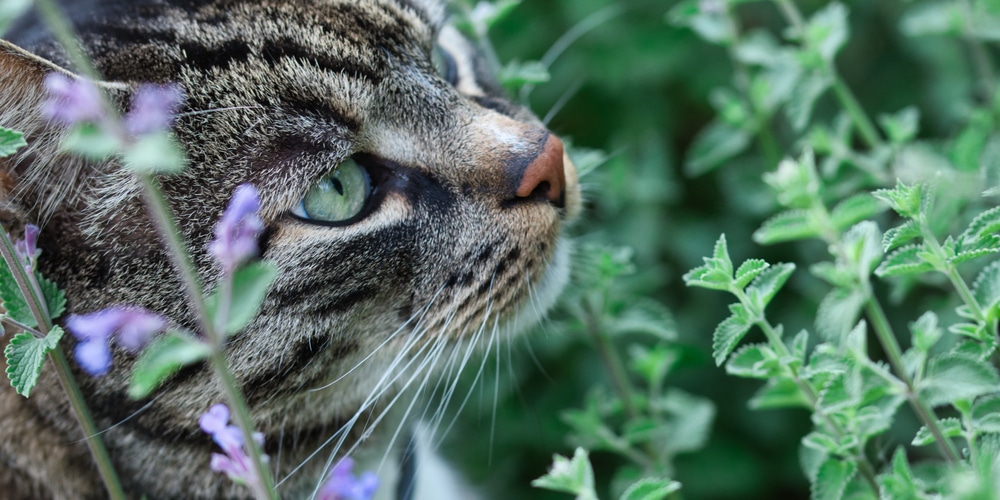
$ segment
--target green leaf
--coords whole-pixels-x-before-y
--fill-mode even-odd
[[[882,493],[887,500],[900,500],[919,499],[926,498],[922,490],[916,483],[907,459],[904,447],[898,447],[893,456],[891,469],[878,477]]]
[[[737,269],[735,277],[735,286],[740,289],[744,288],[754,279],[770,265],[766,261],[759,259],[748,259],[741,264],[741,266]]]
[[[917,184],[913,186],[908,186],[901,181],[897,179],[896,187],[892,189],[880,189],[873,192],[873,196],[885,203],[900,215],[904,217],[913,219],[919,216],[921,210],[922,200],[924,198],[925,186],[922,184]]]
[[[987,332],[982,324],[970,323],[959,323],[949,326],[948,331],[953,334],[968,337],[975,339],[983,340]]]
[[[746,292],[752,303],[757,307],[759,312],[762,312],[778,292],[784,285],[795,269],[795,264],[789,263],[778,263],[761,272],[746,290]]]
[[[677,327],[670,310],[660,303],[651,299],[636,299],[626,304],[624,309],[615,316],[609,323],[610,333],[617,335],[633,333],[646,334],[667,341],[671,341],[677,339]]]
[[[810,267],[810,273],[832,285],[839,288],[854,288],[858,283],[858,276],[845,265],[836,265],[829,261],[816,263]]]
[[[875,274],[880,277],[885,277],[912,274],[918,274],[934,270],[934,266],[925,260],[921,256],[925,249],[922,244],[904,246],[896,250],[887,257],[875,271]]]
[[[802,444],[807,447],[813,449],[828,452],[836,452],[840,445],[834,437],[830,436],[823,432],[819,431],[813,431],[802,438]]]
[[[118,153],[123,146],[119,138],[114,134],[88,122],[72,126],[62,139],[60,147],[64,150],[94,161],[103,161]]]
[[[126,166],[133,172],[147,174],[171,174],[181,172],[186,165],[187,161],[182,150],[171,133],[164,131],[143,136],[137,141],[126,148],[122,153],[122,158]]]
[[[546,66],[539,61],[528,61],[524,62],[516,61],[511,61],[505,65],[500,71],[498,77],[503,85],[509,89],[517,89],[526,85],[543,83],[549,81],[550,75]]]
[[[927,311],[919,318],[914,322],[909,325],[912,335],[912,345],[921,352],[926,353],[934,346],[941,337],[942,331],[938,324],[938,317],[933,311]]]
[[[842,495],[848,483],[854,475],[856,471],[856,464],[851,461],[834,458],[829,458],[819,468],[816,480],[811,486],[811,500],[838,500],[842,498]]]
[[[860,401],[859,379],[853,371],[835,376],[828,381],[820,392],[817,404],[818,409],[827,414],[834,413],[843,409],[857,406]]]
[[[767,379],[780,373],[780,366],[777,355],[768,344],[754,344],[744,346],[735,352],[726,365],[726,370],[729,374],[740,377],[750,378]]]
[[[866,299],[863,293],[853,288],[834,288],[824,298],[819,305],[816,315],[816,329],[822,338],[839,344],[856,323]]]
[[[1000,206],[985,211],[976,216],[970,223],[966,230],[961,234],[961,239],[966,240],[978,240],[986,236],[1000,231]]]
[[[816,49],[826,62],[833,62],[835,55],[844,45],[848,36],[847,9],[844,5],[838,2],[833,2],[815,13],[809,21],[805,29],[805,37],[807,45]]]
[[[54,325],[45,338],[38,338],[31,334],[26,332],[19,333],[12,338],[4,351],[7,364],[6,372],[16,393],[28,398],[37,382],[47,355],[50,351],[57,348],[58,344],[64,333],[63,328]]]
[[[37,327],[37,322],[17,284],[13,277],[11,270],[4,259],[0,259],[0,300],[0,304],[10,318],[23,324],[30,327]]]
[[[685,172],[690,176],[698,176],[709,172],[726,161],[744,151],[751,143],[752,135],[742,128],[735,126],[720,119],[715,119],[696,135],[688,151],[684,164]]]
[[[978,275],[973,284],[973,294],[976,301],[985,311],[989,312],[995,308],[1000,300],[1000,261],[994,261],[984,268],[982,272]]]
[[[806,210],[798,209],[792,209],[777,214],[766,220],[752,235],[753,240],[759,244],[765,245],[788,241],[816,238],[820,235],[821,230]]]
[[[0,36],[4,35],[11,23],[21,17],[34,3],[30,0],[4,0],[0,2]]]
[[[679,482],[664,478],[643,478],[633,484],[621,495],[620,500],[662,500],[666,498],[671,494],[681,489],[681,485]]]
[[[917,4],[906,10],[903,15],[900,22],[900,28],[903,33],[909,36],[945,35],[962,35],[963,17],[959,4],[949,2],[928,2]]]
[[[270,287],[277,275],[277,269],[263,261],[257,261],[238,269],[233,276],[230,305],[225,330],[226,335],[232,335],[244,330],[257,315]],[[216,289],[206,300],[209,315],[215,322],[221,289]]]
[[[667,13],[667,19],[672,25],[682,27],[689,27],[705,41],[715,44],[729,44],[734,38],[732,23],[727,19],[725,14],[700,8],[700,4],[693,1],[679,3]]]
[[[682,278],[687,286],[693,286],[721,290],[729,290],[733,280],[733,267],[728,252],[725,236],[723,233],[716,242],[712,258],[703,258],[705,264],[686,273]]]
[[[942,433],[947,438],[961,437],[963,433],[962,422],[957,418],[943,418],[939,420]],[[924,446],[932,444],[936,442],[934,435],[930,432],[926,426],[921,426],[911,443],[914,446]]]
[[[597,500],[597,496],[594,490],[594,476],[587,452],[582,448],[577,447],[571,460],[559,455],[554,455],[552,466],[547,474],[530,482],[535,487],[578,495],[578,500]]]
[[[778,202],[784,207],[802,209],[812,207],[820,198],[820,180],[816,168],[814,155],[811,150],[806,150],[798,160],[788,159],[783,159],[774,172],[768,172],[763,175],[763,180],[777,192]]]
[[[630,367],[632,371],[643,378],[649,386],[654,386],[663,380],[677,361],[679,357],[676,348],[662,343],[649,347],[637,344],[631,345],[629,349]]]
[[[184,367],[208,358],[211,354],[211,346],[180,331],[171,331],[159,337],[146,347],[135,363],[130,384],[128,390],[128,395],[134,399],[145,398],[150,394],[166,379]]]
[[[816,101],[833,83],[832,79],[822,71],[811,71],[799,80],[789,96],[785,109],[789,120],[796,132],[802,132],[808,124]]]
[[[11,156],[19,149],[27,145],[22,133],[0,126],[0,158]],[[2,29],[5,24],[2,17],[0,17],[0,33],[2,33]],[[7,8],[5,5],[0,7],[0,16]],[[21,2],[26,4],[30,5],[30,2]],[[6,2],[0,2],[1,4]]]
[[[831,213],[831,219],[834,226],[841,231],[861,221],[871,218],[885,210],[885,206],[870,194],[866,193],[862,193],[850,197],[844,200],[835,206]]]
[[[891,142],[898,145],[908,142],[916,136],[919,124],[919,110],[914,106],[907,106],[907,107],[893,114],[884,114],[879,117],[879,121]]]
[[[1000,384],[1000,379],[995,368],[986,362],[959,355],[952,354],[934,358],[929,361],[924,380],[920,381],[920,395],[929,404],[937,406],[949,403],[961,399],[973,399],[978,396],[995,392]]]
[[[811,405],[802,393],[800,389],[793,380],[785,378],[771,378],[767,384],[760,390],[759,390],[749,402],[749,406],[753,409],[777,408],[792,407],[802,407],[811,408]]]
[[[671,423],[673,428],[667,441],[663,444],[664,452],[669,455],[701,449],[708,440],[715,415],[715,405],[706,398],[692,395],[678,389],[670,389],[664,397],[652,399],[650,406],[655,410],[662,412],[674,418]]]
[[[877,225],[871,221],[863,221],[856,224],[843,234],[842,244],[849,260],[862,275],[867,276],[873,271],[881,258],[882,254],[879,242],[882,238]]]
[[[901,225],[888,230],[883,234],[882,245],[883,251],[887,252],[922,235],[918,224],[914,220],[910,220]]]
[[[43,277],[40,273],[36,271],[35,276],[45,300],[50,319],[55,319],[62,315],[65,310],[66,303],[65,292],[59,288],[55,283]]]
[[[972,428],[978,432],[1000,433],[1000,396],[991,396],[978,399],[971,411]]]
[[[733,350],[745,334],[749,331],[752,326],[750,322],[736,314],[733,314],[717,326],[713,336],[713,356],[716,362],[717,366],[721,366],[728,356]]]

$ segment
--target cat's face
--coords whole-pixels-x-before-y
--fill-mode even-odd
[[[258,317],[228,347],[235,373],[265,433],[310,431],[350,417],[375,394],[403,385],[411,375],[394,380],[388,374],[457,367],[472,345],[485,346],[533,324],[547,310],[565,281],[568,249],[560,239],[561,226],[579,211],[580,198],[576,175],[559,142],[530,113],[506,100],[485,71],[486,64],[473,46],[443,22],[443,9],[430,1],[297,1],[140,2],[86,17],[79,29],[105,78],[131,87],[141,81],[178,82],[187,98],[174,130],[191,160],[185,173],[160,179],[204,280],[211,284],[220,273],[205,251],[214,224],[237,185],[250,181],[259,189],[266,230],[261,240],[262,257],[280,271]],[[37,152],[6,171],[26,186],[6,193],[24,219],[48,217],[43,233],[43,268],[68,288],[71,310],[85,313],[114,303],[135,303],[164,312],[185,325],[194,324],[141,203],[136,183],[114,165],[69,167],[61,174],[32,174],[31,169],[53,164]],[[174,379],[120,434],[172,431],[179,436],[196,435],[195,416],[222,398],[208,370],[194,368]],[[119,353],[119,368],[105,379],[87,382],[98,416],[115,423],[140,406],[124,399],[127,360]],[[43,125],[31,120],[0,125],[42,133]],[[32,50],[61,63],[59,52],[40,42]],[[51,215],[36,212],[53,197],[61,203]],[[27,81],[38,83],[41,75],[28,72]]]

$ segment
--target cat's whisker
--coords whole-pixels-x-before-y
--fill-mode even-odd
[[[562,94],[542,119],[542,123],[547,127],[551,121],[576,94],[581,89],[584,81],[581,79],[573,82]]]
[[[161,394],[158,394],[141,407],[128,416],[122,419],[114,424],[103,429],[94,434],[75,441],[71,441],[72,444],[85,442],[87,440],[103,434],[116,428],[142,413],[151,407],[159,398]]]

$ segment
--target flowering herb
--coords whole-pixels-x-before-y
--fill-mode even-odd
[[[18,256],[22,261],[27,271],[33,270],[35,266],[35,262],[40,252],[36,245],[38,235],[40,231],[39,227],[29,223],[25,228],[24,233],[24,238],[16,241],[15,245],[15,249]]]
[[[133,98],[131,108],[124,118],[124,124],[127,132],[133,136],[139,136],[151,134],[168,130],[174,119],[174,115],[183,101],[183,93],[178,85],[159,85],[146,84],[140,85]]]
[[[213,440],[222,448],[224,454],[213,453],[210,464],[211,470],[218,473],[224,473],[234,481],[254,487],[260,484],[259,478],[255,475],[250,458],[245,451],[242,431],[239,427],[229,424],[230,410],[225,404],[220,403],[214,405],[199,418],[199,425],[202,430],[212,436]],[[252,436],[259,446],[263,446],[263,433],[256,432]],[[267,463],[267,456],[263,455],[261,460]]]
[[[338,464],[334,466],[329,477],[317,496],[317,500],[371,500],[379,484],[379,479],[373,471],[366,471],[359,478],[353,474],[354,460],[349,457],[345,457]]]
[[[166,318],[137,307],[114,307],[85,315],[71,315],[66,321],[66,326],[80,342],[77,346],[75,356],[78,362],[92,376],[101,376],[107,373],[111,365],[111,353],[109,343],[114,334],[117,343],[131,352],[138,352],[148,343],[152,336],[164,330],[167,324]]]
[[[44,84],[48,94],[48,98],[42,105],[43,116],[67,126],[85,122],[96,123],[103,120],[105,114],[99,90],[92,82],[82,79],[74,78],[58,73],[51,73],[46,78]]]
[[[225,272],[232,273],[238,266],[257,254],[257,237],[264,228],[263,223],[257,214],[260,207],[260,201],[256,190],[251,184],[243,184],[237,188],[219,223],[215,226],[215,239],[209,244],[209,250],[216,258]]]

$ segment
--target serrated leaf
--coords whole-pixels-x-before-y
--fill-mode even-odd
[[[0,126],[0,158],[7,157],[14,154],[19,149],[27,145],[22,133]],[[3,20],[0,20],[0,27],[4,24]]]
[[[835,438],[819,431],[813,431],[802,438],[802,444],[806,447],[827,452],[833,452],[839,448],[839,443]]]
[[[569,493],[578,495],[578,500],[598,500],[594,490],[594,476],[587,452],[582,448],[577,447],[571,460],[559,455],[554,455],[552,466],[547,474],[530,482],[534,487]]]
[[[921,352],[926,353],[934,346],[941,337],[942,331],[938,324],[938,317],[933,311],[927,311],[919,318],[914,322],[909,325],[912,334],[912,338],[911,342],[914,347]]]
[[[65,310],[66,303],[65,292],[58,287],[55,283],[43,277],[40,273],[36,271],[35,276],[46,302],[46,304],[50,319],[57,319]]]
[[[949,403],[961,399],[973,399],[978,396],[995,392],[1000,384],[1000,379],[995,368],[987,362],[974,359],[959,355],[947,355],[934,358],[929,361],[925,376],[920,385],[920,396],[929,404],[936,406]]]
[[[900,28],[903,33],[909,36],[944,35],[960,35],[964,21],[960,6],[951,2],[928,2],[917,4],[905,11],[900,22]]]
[[[777,214],[768,219],[754,232],[752,237],[755,242],[764,245],[788,241],[816,238],[820,235],[820,229],[810,216],[808,210],[792,209]]]
[[[785,109],[788,118],[796,132],[802,132],[808,124],[816,101],[833,83],[832,79],[822,71],[812,71],[807,73],[800,78],[790,94]]]
[[[865,302],[865,295],[856,289],[836,288],[828,293],[820,303],[816,315],[816,329],[822,338],[839,344],[847,333],[852,329],[857,322],[861,310]]]
[[[971,413],[971,418],[973,429],[978,432],[996,433],[1000,433],[1000,397],[994,396],[981,398],[974,404]]]
[[[211,355],[211,346],[182,332],[173,331],[159,337],[146,347],[135,363],[128,391],[128,395],[135,400],[147,397],[166,379],[184,367],[205,359]]]
[[[921,202],[926,187],[922,184],[918,184],[911,186],[904,184],[901,180],[897,179],[896,187],[892,189],[880,189],[873,192],[873,196],[885,203],[900,215],[906,218],[914,219],[920,214]]]
[[[64,333],[61,327],[53,326],[49,333],[43,338],[36,337],[32,334],[25,332],[15,335],[4,350],[7,365],[6,372],[13,388],[19,394],[25,397],[29,397],[38,380],[48,352],[58,347],[58,343]]]
[[[621,496],[619,500],[662,500],[666,498],[671,494],[681,489],[681,485],[679,482],[664,478],[644,478],[632,484]]]
[[[885,210],[885,206],[871,195],[867,193],[862,193],[850,197],[837,204],[831,212],[831,221],[836,228],[841,231],[859,222],[870,218],[880,213]]]
[[[882,241],[882,247],[884,252],[888,252],[893,249],[912,240],[921,236],[921,232],[915,220],[910,220],[901,225],[890,229],[884,233]]]
[[[616,315],[610,323],[610,329],[612,334],[620,335],[630,333],[641,333],[669,341],[675,340],[677,336],[677,328],[672,314],[666,307],[652,299],[638,299],[627,304],[623,310]]]
[[[922,258],[922,254],[925,250],[922,244],[903,246],[891,253],[879,266],[875,271],[875,274],[880,277],[885,277],[912,274],[918,274],[934,270],[934,266]]]
[[[709,399],[689,394],[679,389],[671,389],[662,397],[651,400],[650,406],[669,415],[673,418],[670,438],[664,445],[665,453],[673,454],[697,450],[702,448],[708,440],[714,419],[715,413],[715,405]]]
[[[741,339],[751,328],[752,324],[745,319],[735,314],[730,316],[718,325],[713,335],[713,356],[716,362],[717,366],[721,366],[728,356],[733,350]]]
[[[30,327],[37,327],[37,322],[17,284],[13,277],[11,270],[4,259],[0,259],[0,304],[10,318],[23,324]]]
[[[855,406],[860,402],[857,380],[850,372],[835,376],[828,381],[820,392],[817,404],[818,409],[827,414],[836,412],[842,409]]]
[[[968,337],[975,339],[983,339],[986,333],[983,325],[971,323],[960,323],[949,326],[948,331],[953,334]]]
[[[831,262],[820,262],[810,267],[810,273],[832,285],[839,288],[852,288],[857,284],[858,276],[844,265],[836,265]]]
[[[845,43],[848,35],[847,8],[839,2],[833,2],[815,13],[808,22],[805,32],[805,37],[809,45],[815,48],[826,61],[832,62],[836,54]]]
[[[915,137],[918,130],[919,120],[919,110],[914,106],[907,106],[907,107],[893,114],[884,114],[879,117],[879,121],[891,142],[895,144],[902,144],[911,140]]]
[[[789,263],[778,263],[761,272],[746,290],[746,294],[761,313],[784,285],[795,269],[795,264]]]
[[[871,221],[862,221],[853,226],[843,234],[842,245],[849,261],[854,264],[856,269],[861,273],[866,276],[872,272],[882,256],[880,245],[881,235],[876,224]]]
[[[771,265],[761,259],[748,259],[742,263],[740,267],[736,270],[735,281],[736,287],[740,289],[744,288],[763,271]]]
[[[733,279],[733,269],[731,260],[728,253],[725,235],[721,234],[717,241],[711,258],[703,258],[705,265],[691,270],[682,277],[686,285],[721,290],[729,290]]]
[[[895,413],[899,407],[906,399],[901,396],[897,396],[892,398],[886,398],[889,404],[866,406],[859,410],[855,418],[855,425],[857,434],[865,440],[871,437],[882,433],[888,430],[891,426]]]
[[[948,438],[961,437],[963,431],[961,421],[957,418],[942,418],[938,420],[944,437]],[[934,435],[930,432],[926,426],[921,426],[911,443],[914,446],[924,446],[932,444],[936,442]]]
[[[891,469],[878,477],[883,497],[887,500],[901,500],[920,499],[925,498],[922,490],[916,483],[903,447],[898,447],[893,456]]]
[[[751,398],[748,405],[753,409],[796,407],[804,407],[811,408],[810,404],[794,381],[784,378],[771,378],[768,383]]]
[[[729,374],[740,377],[766,379],[780,372],[780,367],[777,356],[768,344],[753,344],[744,346],[736,351],[726,364],[726,370]]]
[[[812,484],[811,491],[811,500],[840,500],[848,483],[854,475],[856,471],[856,464],[850,461],[834,458],[830,458],[821,465],[818,471],[816,481]]]
[[[1000,205],[985,211],[976,216],[970,223],[966,230],[961,234],[961,239],[966,240],[978,240],[987,235],[1000,231]]]
[[[718,166],[742,152],[750,145],[752,136],[749,132],[717,118],[710,123],[696,135],[685,158],[684,167],[686,173],[690,176],[698,176],[709,172]]]
[[[985,267],[976,278],[973,284],[973,296],[982,309],[988,312],[995,308],[1000,299],[1000,261],[994,261]]]
[[[233,276],[230,304],[226,322],[225,331],[226,335],[232,335],[244,330],[257,315],[270,287],[277,275],[277,269],[263,261],[257,261],[238,269]],[[206,300],[206,304],[210,317],[215,321],[221,291],[217,288]]]
[[[135,142],[127,146],[122,152],[122,159],[124,163],[131,171],[141,174],[168,174],[177,173],[183,170],[188,162],[179,144],[170,132],[165,131],[142,136]]]

